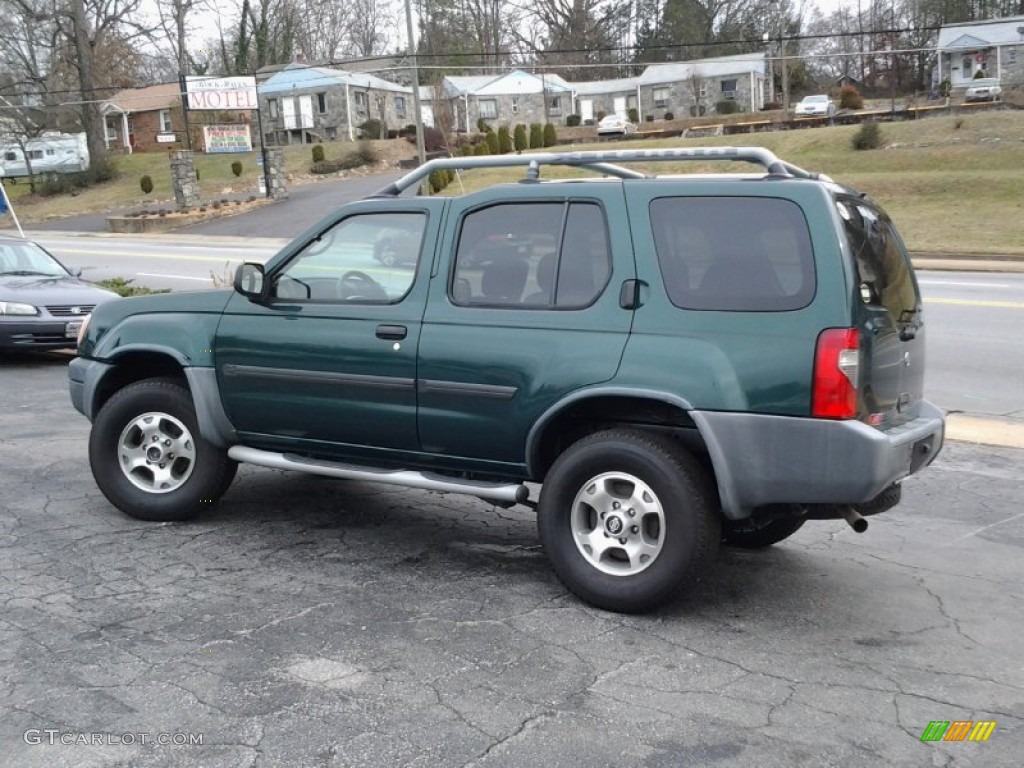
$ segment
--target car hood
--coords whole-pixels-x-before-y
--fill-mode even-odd
[[[69,305],[81,304],[96,305],[117,298],[117,294],[96,287],[72,277],[53,277],[9,275],[0,277],[0,301],[19,302],[39,306],[64,304]]]

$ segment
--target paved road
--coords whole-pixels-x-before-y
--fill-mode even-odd
[[[250,213],[221,218],[178,229],[175,233],[226,236],[265,237],[290,239],[341,205],[373,194],[405,172],[388,172],[364,177],[355,177],[337,181],[327,181],[291,187],[287,200],[263,207]],[[32,231],[107,232],[105,214],[90,214],[30,225]]]
[[[346,766],[796,766],[993,768],[1019,766],[1024,734],[1024,673],[1020,661],[1024,567],[1024,453],[950,444],[928,472],[907,482],[904,503],[857,536],[842,522],[810,523],[791,540],[764,553],[723,552],[717,567],[685,600],[655,616],[626,618],[585,607],[562,590],[541,554],[531,513],[496,509],[476,500],[245,468],[221,505],[194,524],[151,525],[127,519],[108,506],[91,481],[86,459],[87,423],[68,405],[64,357],[40,356],[4,362],[0,410],[0,763],[20,768]],[[922,743],[919,736],[932,720],[990,720],[998,723],[987,743]],[[182,734],[203,744],[159,746],[160,734]]]

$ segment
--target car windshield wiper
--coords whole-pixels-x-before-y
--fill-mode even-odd
[[[33,276],[56,277],[60,277],[60,273],[50,273],[28,270],[15,270],[11,271],[6,271],[0,272],[0,276]]]

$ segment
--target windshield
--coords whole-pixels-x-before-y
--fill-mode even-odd
[[[998,84],[998,80],[991,78],[980,78],[975,80],[971,83],[971,87],[990,87],[994,86]]]
[[[824,103],[828,101],[828,96],[824,95],[805,96],[804,103]]]
[[[52,277],[66,277],[68,274],[59,263],[37,245],[26,241],[11,241],[0,239],[0,275],[36,275]]]

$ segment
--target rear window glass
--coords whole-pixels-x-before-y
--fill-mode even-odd
[[[888,217],[880,211],[862,202],[842,201],[837,203],[855,260],[862,299],[865,303],[884,307],[895,322],[906,321],[915,312],[918,305],[918,292],[904,247]]]
[[[785,311],[799,309],[809,304],[815,293],[814,261],[807,223],[800,208],[791,201],[770,198],[674,197],[654,199],[650,205],[651,223],[662,276],[669,298],[674,305],[683,309],[746,311]]]

